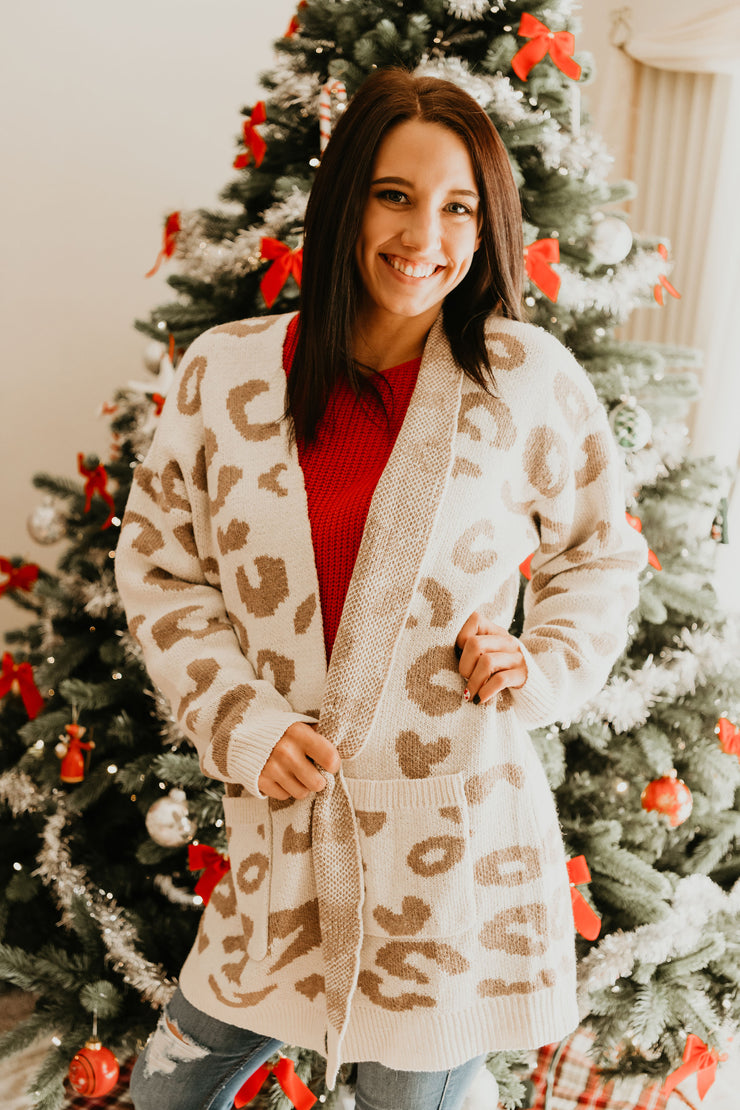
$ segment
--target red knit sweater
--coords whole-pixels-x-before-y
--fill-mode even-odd
[[[384,371],[375,381],[385,405],[386,417],[372,397],[358,400],[346,382],[341,382],[332,395],[314,441],[310,445],[298,440],[298,454],[304,477],[320,595],[327,660],[331,654],[345,599],[361,540],[370,502],[404,419],[422,361],[418,358]],[[286,373],[290,373],[297,335],[297,317],[290,323],[286,336],[283,358]]]

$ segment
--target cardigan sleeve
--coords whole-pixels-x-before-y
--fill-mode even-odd
[[[555,497],[543,497],[532,506],[531,515],[541,541],[531,560],[531,576],[524,593],[524,621],[520,641],[528,669],[528,677],[522,688],[510,690],[517,713],[528,729],[572,718],[578,708],[602,688],[617,657],[625,647],[629,616],[638,603],[638,575],[646,564],[647,546],[642,537],[626,520],[622,465],[602,404],[596,400],[589,383],[588,389],[596,403],[572,440],[564,487]]]
[[[258,777],[276,742],[296,720],[315,724],[316,718],[296,711],[271,683],[259,677],[244,652],[218,584],[218,565],[211,549],[210,510],[205,473],[206,446],[200,409],[200,366],[206,366],[201,338],[192,347],[172,385],[148,456],[136,467],[116,555],[116,578],[131,634],[140,646],[151,678],[169,702],[180,727],[196,746],[205,775],[241,785],[259,797]]]

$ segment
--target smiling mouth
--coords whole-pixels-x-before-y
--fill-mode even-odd
[[[380,254],[384,261],[392,268],[408,277],[415,278],[429,278],[444,268],[435,264],[414,264],[404,259],[385,254]]]

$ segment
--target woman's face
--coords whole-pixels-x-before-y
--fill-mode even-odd
[[[364,288],[364,318],[377,325],[399,324],[405,318],[432,324],[445,297],[465,278],[479,243],[479,199],[472,162],[466,146],[457,135],[442,125],[414,119],[397,124],[383,139],[372,167],[370,189],[354,254]]]

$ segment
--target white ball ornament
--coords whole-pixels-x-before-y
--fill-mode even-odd
[[[615,264],[621,261],[629,254],[633,244],[633,236],[629,225],[623,220],[615,216],[608,216],[594,223],[590,238],[590,247],[595,260],[602,265],[608,265]]]
[[[186,795],[181,789],[173,788],[168,795],[154,802],[148,811],[145,819],[146,829],[153,840],[158,844],[165,847],[181,847],[192,839],[196,831],[196,826],[189,816]]]
[[[151,341],[146,347],[143,353],[143,361],[147,370],[154,375],[158,374],[162,359],[166,352],[166,349],[164,345],[155,341]]]
[[[31,512],[27,520],[27,530],[32,539],[37,543],[44,545],[50,545],[55,543],[65,536],[67,518],[59,505],[53,499],[49,498]]]
[[[494,1110],[498,1104],[499,1089],[497,1081],[485,1065],[480,1069],[468,1091],[462,1110]]]
[[[639,451],[649,443],[652,435],[652,421],[649,414],[632,400],[621,403],[612,410],[609,419],[617,444],[624,449],[631,451]]]

